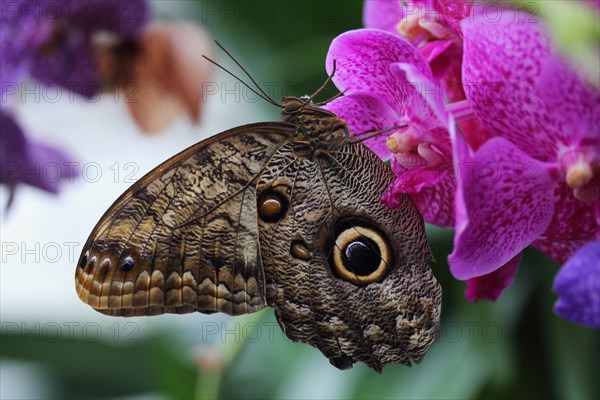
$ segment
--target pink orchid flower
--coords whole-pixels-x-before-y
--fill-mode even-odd
[[[531,244],[562,263],[585,243],[598,236],[598,224],[594,219],[594,206],[599,210],[599,94],[585,84],[553,50],[541,22],[527,14],[504,10],[502,18],[491,23],[482,16],[471,15],[458,25],[448,22],[463,46],[462,85],[467,100],[459,104],[443,104],[442,88],[423,52],[399,34],[372,29],[345,32],[332,42],[327,61],[329,73],[335,58],[339,67],[333,82],[346,94],[326,107],[346,120],[354,134],[406,124],[387,138],[375,137],[364,142],[385,160],[392,156],[392,166],[397,176],[381,199],[393,208],[395,198],[407,194],[411,196],[427,222],[456,228],[455,248],[449,259],[454,277],[468,281],[466,295],[469,300],[496,299],[513,280],[524,248]],[[388,31],[395,26],[389,9],[377,22]],[[450,112],[458,119],[473,118],[461,124],[461,133],[456,133]],[[392,2],[377,3],[391,6]]]
[[[467,292],[468,299],[489,298],[495,299],[512,280],[521,251],[530,244],[542,251],[558,262],[563,263],[586,242],[597,237],[599,230],[594,214],[594,204],[598,205],[600,194],[600,95],[582,80],[552,48],[549,37],[541,21],[524,13],[505,12],[497,22],[490,23],[480,16],[462,23],[464,41],[463,82],[469,102],[476,116],[494,136],[479,147],[469,147],[459,135],[455,139],[455,161],[462,167],[457,194],[457,221],[454,251],[449,258],[452,274],[459,279],[470,279]],[[495,275],[503,275],[503,279],[497,280]]]
[[[473,0],[366,0],[363,9],[363,22],[365,27],[384,30],[404,37],[414,45],[428,62],[435,80],[444,82],[446,88],[451,90],[447,94],[454,101],[464,99],[461,83],[462,35],[460,27],[460,21],[471,14],[473,6]]]

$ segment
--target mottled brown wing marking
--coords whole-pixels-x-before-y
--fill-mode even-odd
[[[388,300],[378,310],[390,318],[383,319],[383,324],[371,324],[371,328],[362,332],[365,338],[374,343],[373,354],[384,364],[390,362],[399,362],[410,365],[410,360],[420,361],[426,350],[437,337],[441,304],[441,290],[427,265],[431,255],[424,232],[422,219],[409,197],[405,196],[402,204],[396,209],[391,211],[391,218],[381,218],[373,212],[372,218],[376,221],[382,222],[395,247],[397,269],[392,269],[390,276],[380,283],[382,287],[389,287]],[[326,157],[330,162],[330,168],[324,168],[326,182],[330,183],[337,178],[346,189],[355,193],[364,193],[370,190],[368,182],[376,181],[386,188],[390,178],[394,178],[388,168],[384,169],[388,176],[372,171],[370,179],[364,179],[363,175],[357,167],[357,163],[376,169],[378,164],[373,161],[364,163],[363,158],[368,157],[376,161],[376,156],[364,146],[355,146],[354,151],[357,155],[353,156],[350,151],[345,151]],[[364,291],[353,291],[352,296],[351,307],[355,307],[360,301],[376,298],[378,292],[372,289],[378,285],[367,285]],[[403,353],[389,350],[391,342],[401,346]],[[343,202],[334,208],[345,208]],[[375,299],[368,306],[377,304]],[[365,307],[361,307],[360,311],[365,312]],[[384,205],[377,199],[379,206]],[[353,200],[361,202],[357,197]]]
[[[292,183],[293,190],[291,194],[290,206],[287,213],[282,220],[275,224],[270,224],[259,221],[260,244],[263,251],[263,263],[265,267],[265,276],[267,284],[267,294],[268,304],[275,307],[275,312],[282,328],[286,335],[295,341],[298,336],[309,338],[306,342],[315,345],[310,341],[311,333],[317,330],[316,312],[314,312],[313,297],[320,296],[317,279],[322,278],[322,271],[316,270],[315,286],[307,283],[306,278],[312,280],[308,263],[292,259],[289,252],[290,239],[295,237],[304,228],[300,225],[305,221],[295,218],[296,214],[303,212],[304,207],[302,199],[308,195],[308,191],[318,191],[319,187],[314,187],[315,172],[311,165],[310,160],[304,159],[297,160],[293,153],[286,148],[281,148],[274,156],[271,161],[270,166],[262,175],[257,186],[259,192],[271,186],[275,179],[286,179]],[[293,304],[294,310],[294,316],[298,323],[288,327],[285,323],[281,323],[281,304]],[[294,168],[283,168],[296,159]],[[303,301],[290,302],[288,298],[295,299],[299,296]],[[277,290],[276,288],[284,286],[290,290]]]
[[[379,201],[379,197],[393,178],[393,174],[375,155],[362,145],[346,145],[336,151],[326,152],[314,158],[306,158],[297,172],[296,194],[291,202],[293,206],[277,227],[259,221],[261,244],[266,249],[270,249],[268,256],[263,256],[267,286],[267,303],[275,307],[277,318],[289,338],[316,346],[339,368],[348,368],[358,360],[379,371],[386,363],[399,362],[410,365],[411,360],[419,361],[437,335],[441,298],[440,289],[428,266],[429,252],[422,219],[410,199],[406,197],[399,208],[392,210]],[[394,255],[394,263],[382,281],[358,286],[335,276],[328,263],[335,222],[345,218],[361,218],[370,222],[389,237]],[[290,257],[290,239],[299,237],[309,245],[311,259],[306,261]],[[271,165],[285,164],[285,154],[276,152],[271,161]],[[258,185],[269,183],[268,171],[264,172]]]
[[[336,169],[340,168],[341,175],[337,177],[349,181],[356,190],[366,191],[371,189],[369,187],[365,187],[358,177],[348,168],[352,168],[352,163],[347,167],[344,162],[349,160],[355,163],[358,159],[366,163],[373,161],[369,160],[358,152],[353,153],[345,151],[324,152],[327,159],[325,162],[331,162],[335,164],[332,168]],[[319,164],[322,175],[324,183],[328,188],[327,192],[330,206],[332,211],[332,215],[331,224],[333,225],[335,214],[341,220],[346,219],[345,213],[338,209],[332,198],[327,181],[327,177],[324,172],[320,161]],[[332,247],[331,252],[335,249]],[[333,153],[336,156],[332,156]]]
[[[334,287],[329,284],[332,278],[330,270],[321,267],[326,260],[315,246],[312,235],[328,219],[329,209],[324,205],[327,194],[315,161],[307,158],[299,160],[294,168],[290,168],[283,173],[279,173],[293,158],[293,153],[282,148],[274,156],[269,167],[261,177],[257,188],[268,187],[277,178],[292,182],[290,207],[286,216],[276,224],[260,223],[261,246],[264,250],[263,256],[266,272],[269,304],[274,306],[281,326],[287,336],[294,340],[303,341],[321,349],[325,355],[333,359],[344,359],[345,355],[341,349],[336,336],[322,337],[318,332],[331,323],[331,314],[341,310],[332,309],[332,302],[341,302]],[[304,239],[314,259],[309,262],[291,258],[289,250],[291,239],[298,237]]]
[[[374,355],[369,345],[360,334],[361,330],[360,322],[361,316],[355,313],[361,311],[359,307],[342,307],[343,315],[343,320],[349,329],[345,336],[352,333],[353,341],[348,341],[343,337],[335,336],[340,353],[335,362],[341,367],[350,367],[353,363],[352,353],[356,353],[356,346],[360,349],[361,356],[371,358],[367,364],[379,371],[382,367],[380,362]],[[327,181],[328,177],[324,171],[321,160],[317,160],[320,175],[327,194],[327,198],[329,209],[329,225],[330,241],[335,247],[335,227],[336,213],[341,220],[346,217],[344,212],[339,209],[334,201],[332,191]],[[340,296],[344,291],[339,280],[332,275],[332,281],[335,286],[336,301],[341,305],[345,300]],[[326,255],[325,263],[327,263],[334,249],[333,245]],[[364,286],[357,286],[355,290],[364,290]],[[345,328],[340,325],[337,330]]]
[[[295,128],[285,123],[265,123],[244,126],[223,133],[190,148],[170,159],[145,176],[121,196],[101,219],[87,241],[76,271],[77,292],[82,300],[99,311],[112,315],[152,315],[164,313],[211,312],[221,311],[232,315],[256,311],[266,306],[264,280],[258,241],[256,210],[256,181],[276,150],[290,140]],[[135,261],[130,270],[121,267],[129,257]]]

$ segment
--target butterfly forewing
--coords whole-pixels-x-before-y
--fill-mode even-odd
[[[76,270],[76,285],[78,294],[83,301],[99,311],[113,315],[152,315],[165,313],[210,312],[220,311],[233,315],[256,311],[266,306],[264,279],[259,247],[256,211],[256,182],[274,152],[291,138],[294,127],[283,123],[264,123],[245,126],[230,130],[198,144],[173,157],[149,173],[122,195],[101,219],[87,241]]]

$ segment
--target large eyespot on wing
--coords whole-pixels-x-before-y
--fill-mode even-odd
[[[407,365],[420,361],[437,336],[440,320],[441,290],[429,267],[430,253],[421,216],[408,196],[398,209],[391,210],[378,199],[394,176],[388,167],[363,145],[348,145],[322,152],[319,156],[289,168],[278,176],[293,183],[288,210],[275,224],[259,219],[262,253],[267,285],[267,302],[275,307],[277,319],[288,337],[293,340],[307,343],[321,350],[337,368],[346,369],[359,360],[379,372],[387,363],[401,363]],[[266,186],[274,179],[263,175],[258,183]],[[273,157],[272,164],[278,159],[278,152]],[[283,157],[279,165],[287,165]]]
[[[356,284],[363,285],[383,280],[393,264],[393,251],[387,235],[377,229],[366,224],[354,223],[348,219],[342,219],[340,224],[335,228],[334,235],[335,240],[331,245],[329,264],[336,275],[340,278]]]
[[[85,245],[77,265],[75,279],[77,292],[82,301],[102,313],[118,316],[153,315],[165,313],[212,312],[220,311],[233,315],[257,311],[266,305],[264,280],[258,240],[256,197],[256,180],[275,151],[289,139],[294,131],[293,126],[281,123],[261,123],[232,129],[191,147],[160,165],[127,190],[100,219]]]

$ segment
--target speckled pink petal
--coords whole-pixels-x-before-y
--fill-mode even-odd
[[[454,45],[456,41],[452,40],[439,40],[431,42],[420,48],[420,51],[429,64],[432,71],[433,76],[436,81],[444,78],[448,71],[452,68],[454,59],[460,64],[461,56],[461,51],[457,52]]]
[[[462,135],[466,140],[470,148],[471,148],[475,151],[485,142],[493,137],[492,135],[483,125],[477,118],[471,118],[458,123],[459,128],[462,133]]]
[[[425,60],[412,44],[400,36],[379,30],[369,29],[360,29],[343,33],[334,39],[329,49],[326,62],[327,72],[331,73],[334,59],[337,63],[337,70],[333,79],[337,87],[346,94],[351,94],[355,92],[367,92],[379,98],[392,107],[397,114],[402,117],[407,114],[405,99],[414,93],[413,86],[397,80],[390,70],[390,64],[397,63],[405,63],[414,65],[421,73],[431,79],[431,72]]]
[[[456,152],[455,161],[460,167],[460,175],[457,179],[456,210],[456,230],[453,253],[448,258],[452,274],[458,279],[467,279],[491,273],[509,261],[542,234],[547,228],[552,218],[554,201],[553,194],[556,184],[553,177],[555,166],[537,161],[530,157],[504,138],[496,137],[483,144],[475,154],[471,156],[462,137],[457,135],[454,139]]]
[[[387,190],[396,193],[417,193],[426,188],[430,188],[436,186],[441,180],[445,178],[448,173],[447,168],[423,167],[418,167],[406,171],[395,178]]]
[[[565,183],[561,182],[556,189],[554,193],[555,208],[553,218],[547,229],[532,245],[559,263],[563,263],[579,248],[584,244],[589,241],[600,236],[600,228],[595,220],[595,212],[593,203],[585,203],[578,200],[573,197],[573,190],[567,187]]]
[[[436,183],[435,187],[425,187],[420,191],[410,195],[416,206],[423,216],[424,220],[428,223],[448,228],[452,228],[455,224],[454,211],[455,194],[456,184],[454,175],[448,172]]]
[[[544,105],[546,110],[553,115],[556,126],[552,129],[547,130],[548,134],[553,136],[555,140],[564,146],[574,146],[593,147],[595,154],[600,153],[600,92],[584,82],[565,61],[556,56],[547,61],[544,69],[538,81],[539,93],[538,98]]]
[[[579,143],[581,137],[591,138],[596,134],[593,130],[596,125],[600,104],[599,94],[585,84],[551,47],[550,40],[542,21],[528,14],[511,11],[506,11],[498,21],[491,22],[483,16],[463,20],[461,25],[464,35],[463,81],[466,93],[476,114],[492,133],[505,137],[531,156],[543,161],[555,160],[560,146],[568,146]]]
[[[427,62],[431,63],[434,59],[438,57],[442,54],[453,44],[454,40],[438,40],[431,42],[420,48],[421,55],[423,55]]]
[[[392,162],[392,168],[397,176],[382,196],[381,200],[391,208],[397,207],[401,201],[404,194],[409,194],[422,215],[426,222],[436,225],[450,228],[454,226],[454,193],[456,189],[455,178],[452,170],[447,167],[436,168],[418,167],[408,170],[403,167],[393,157]]]
[[[477,277],[471,278],[467,280],[467,287],[465,292],[465,296],[469,301],[474,302],[481,300],[490,300],[495,301],[507,287],[509,287],[512,283],[520,262],[522,253],[520,253],[505,264],[496,270],[488,274]]]
[[[429,129],[440,126],[446,127],[449,122],[449,117],[444,107],[443,90],[433,82],[431,74],[422,72],[417,66],[407,63],[395,63],[390,65],[390,70],[398,82],[405,86],[411,86],[415,88],[415,92],[409,97],[403,100],[408,104],[408,108],[411,112],[410,116],[411,120],[420,119],[422,127]]]
[[[338,98],[322,107],[334,113],[339,117],[347,122],[350,129],[351,134],[355,135],[372,130],[382,130],[397,126],[402,124],[392,109],[379,99],[367,93],[358,92]],[[381,134],[365,141],[364,143],[381,158],[385,160],[390,159],[391,153],[385,144],[388,134]]]
[[[449,125],[453,123],[450,118],[449,114],[445,111],[444,104],[443,91],[438,85],[434,83],[430,75],[423,74],[418,68],[413,65],[405,63],[395,63],[390,66],[390,70],[399,82],[403,82],[403,85],[412,85],[415,89],[404,100],[406,109],[409,113],[410,126],[417,126],[422,132],[426,132],[427,137],[423,137],[422,140],[434,144],[446,157],[451,158],[452,149],[448,129]]]
[[[402,20],[404,14],[401,0],[365,0],[363,7],[363,25],[367,28],[381,29],[393,33],[398,33],[397,26]]]

